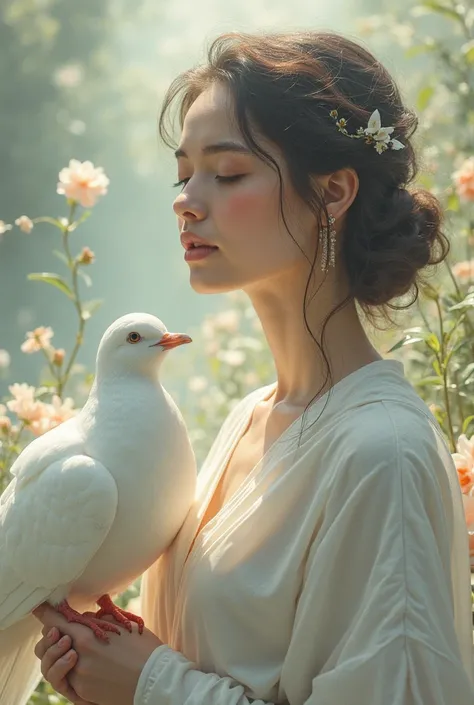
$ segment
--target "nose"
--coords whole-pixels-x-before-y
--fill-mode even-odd
[[[181,193],[175,200],[173,204],[173,210],[178,217],[188,222],[193,222],[197,220],[205,219],[206,213],[204,206],[196,199],[191,197],[187,194]]]

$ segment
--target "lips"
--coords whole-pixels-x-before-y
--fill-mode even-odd
[[[180,236],[181,242],[183,247],[187,250],[191,249],[195,247],[205,246],[209,247],[218,248],[214,245],[212,243],[197,235],[188,231],[183,231]]]

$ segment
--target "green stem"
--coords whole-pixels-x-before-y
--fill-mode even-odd
[[[47,351],[43,348],[42,347],[42,351],[48,364],[49,369],[52,375],[54,380],[57,384],[58,388],[60,383],[59,375],[56,370],[49,357]]]
[[[436,355],[442,375],[443,383],[443,390],[448,426],[448,433],[451,446],[451,452],[455,452],[456,448],[456,443],[453,425],[450,399],[449,399],[448,376],[448,369],[449,365],[446,361],[446,357],[444,329],[443,316],[438,296],[435,301],[439,319],[440,333],[440,356]]]
[[[465,317],[463,322],[466,330],[466,334],[469,334],[472,341],[471,350],[474,356],[474,328],[472,323],[468,315],[467,308],[464,313],[465,313]],[[459,302],[463,300],[464,296],[460,289],[456,279],[453,274],[450,266],[446,259],[444,261],[453,284],[455,288],[456,293],[459,299]]]
[[[4,461],[7,472],[9,471],[10,458],[12,454],[11,450],[14,446],[18,444],[21,436],[25,427],[25,423],[23,421],[19,427],[16,437],[11,439],[9,446],[9,451],[5,455],[5,459]]]
[[[461,395],[459,391],[458,382],[458,372],[457,369],[454,373],[454,378],[456,386],[456,395],[458,408],[459,418],[460,416],[459,423],[459,433],[462,428],[463,421],[466,417]]]
[[[68,227],[73,221],[74,213],[77,203],[72,203],[67,225],[63,230],[63,245],[72,275],[72,289],[74,294],[74,298],[73,302],[77,312],[79,320],[78,331],[76,335],[76,342],[65,371],[58,383],[58,395],[62,396],[66,384],[70,373],[80,348],[83,342],[83,338],[85,323],[80,299],[78,281],[78,264],[73,258],[70,251],[68,238],[69,232]]]

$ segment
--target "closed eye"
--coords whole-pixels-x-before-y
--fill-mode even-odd
[[[246,174],[238,174],[240,175],[228,176],[228,177],[216,175],[215,179],[220,182],[225,183],[231,183],[243,178]],[[174,187],[185,186],[191,178],[185,178],[171,185]]]

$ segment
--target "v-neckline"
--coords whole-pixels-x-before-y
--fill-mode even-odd
[[[333,394],[363,372],[366,373],[381,363],[386,366],[396,366],[400,369],[403,365],[399,361],[383,358],[366,364],[350,373],[335,383],[332,387],[319,397],[292,422],[283,431],[273,442],[258,461],[231,497],[216,513],[213,517],[202,526],[202,522],[217,489],[226,471],[237,446],[247,431],[252,421],[255,410],[258,404],[271,398],[277,386],[277,381],[262,387],[258,390],[262,394],[256,395],[256,399],[244,417],[220,467],[219,472],[215,473],[212,483],[201,506],[202,512],[198,518],[199,522],[195,528],[183,565],[183,571],[197,547],[197,539],[201,537],[204,530],[211,530],[219,521],[224,513],[228,512],[238,500],[250,481],[254,477],[261,466],[274,451],[275,447],[283,441],[291,430],[300,422],[305,413],[309,417],[324,403],[329,394]]]
[[[203,521],[218,488],[227,470],[238,445],[249,429],[254,417],[255,411],[259,403],[269,400],[273,394],[278,383],[276,382],[270,385],[266,385],[259,390],[264,392],[263,396],[259,395],[247,414],[244,417],[220,467],[219,472],[215,472],[212,484],[206,494],[205,500],[201,506],[202,511],[189,548],[184,561],[183,568],[185,567],[194,551],[197,540],[201,535],[204,530],[208,529],[211,524],[215,523],[234,498],[239,494],[242,488],[250,477],[267,456],[275,444],[290,427],[289,425],[271,445],[254,466],[233,495],[228,502],[224,503],[212,517],[203,525]],[[267,387],[271,387],[270,391]]]

